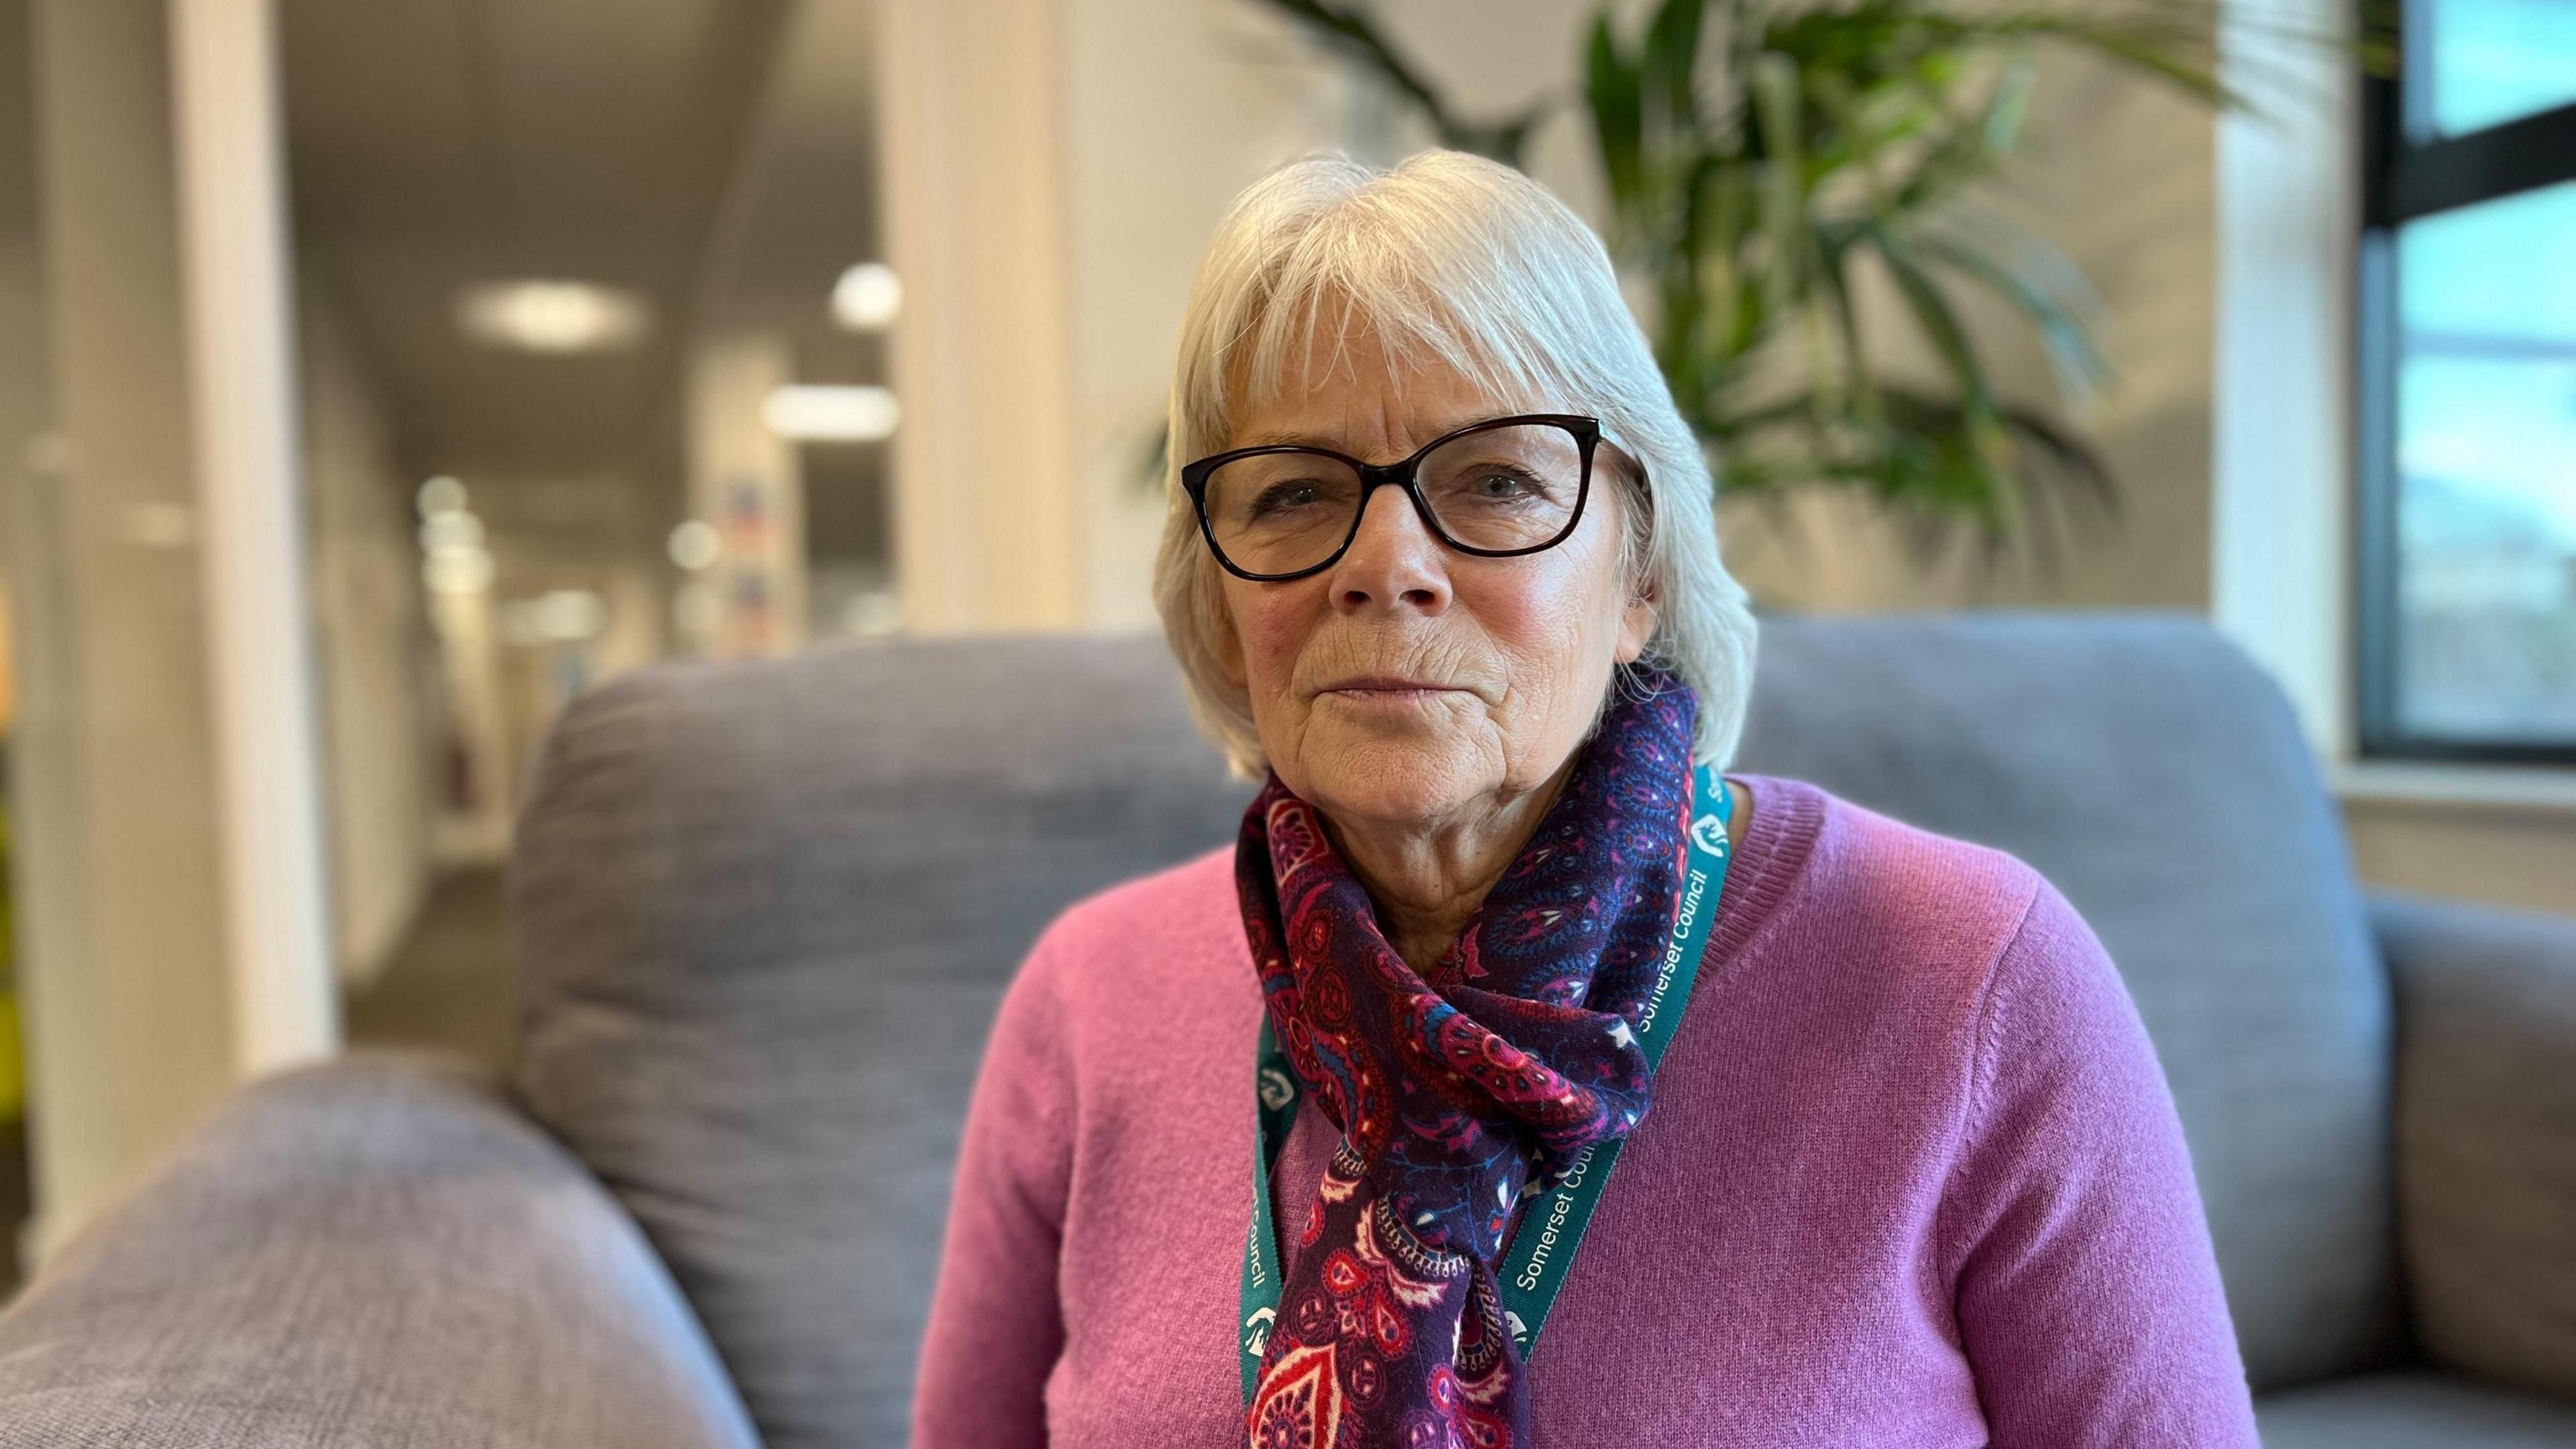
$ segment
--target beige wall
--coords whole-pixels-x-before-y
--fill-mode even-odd
[[[334,952],[340,979],[351,986],[374,979],[401,940],[427,891],[429,869],[426,789],[430,764],[420,670],[428,637],[412,508],[373,389],[327,289],[309,277],[299,291],[305,465],[315,619],[329,800]]]

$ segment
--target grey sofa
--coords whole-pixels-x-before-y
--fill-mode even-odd
[[[1156,640],[911,644],[748,665],[648,669],[587,694],[558,728],[522,820],[512,875],[524,1064],[507,1084],[434,1059],[357,1055],[243,1091],[127,1202],[70,1247],[0,1320],[0,1445],[23,1445],[774,1446],[899,1444],[960,1116],[996,994],[1045,920],[1086,891],[1228,841],[1245,794],[1195,738]],[[2007,849],[2044,870],[2089,918],[2125,972],[2174,1085],[2272,1449],[2576,1445],[2576,921],[2362,893],[2317,770],[2275,689],[2203,624],[2183,615],[1987,615],[1768,622],[1743,769],[1808,778],[1876,810]]]

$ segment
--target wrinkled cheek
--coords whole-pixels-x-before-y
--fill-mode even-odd
[[[1250,685],[1257,697],[1278,697],[1287,691],[1301,651],[1312,634],[1312,611],[1291,606],[1284,600],[1239,600],[1235,616]]]
[[[1293,759],[1281,757],[1283,750],[1293,756],[1293,742],[1303,731],[1296,717],[1302,708],[1292,687],[1299,657],[1313,633],[1304,610],[1283,606],[1289,601],[1246,596],[1248,589],[1229,601],[1256,726],[1276,765],[1293,766]]]
[[[1593,603],[1579,591],[1570,589],[1500,591],[1472,606],[1483,633],[1511,663],[1514,685],[1524,690],[1547,685],[1550,677],[1574,665],[1589,631],[1587,613]]]

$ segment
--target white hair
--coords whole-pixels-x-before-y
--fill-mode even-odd
[[[1509,405],[1598,416],[1604,436],[1643,468],[1642,480],[1618,468],[1629,526],[1623,554],[1632,581],[1657,604],[1656,628],[1641,662],[1663,667],[1694,688],[1699,699],[1695,758],[1724,769],[1742,735],[1758,631],[1744,588],[1725,570],[1714,528],[1711,472],[1701,445],[1680,416],[1598,238],[1561,200],[1519,171],[1468,153],[1429,150],[1385,171],[1337,155],[1315,156],[1274,170],[1240,194],[1219,226],[1195,279],[1181,332],[1170,406],[1167,518],[1156,569],[1154,596],[1201,726],[1238,772],[1257,777],[1267,766],[1246,690],[1227,680],[1220,642],[1231,628],[1219,574],[1177,473],[1184,462],[1228,448],[1235,408],[1273,394],[1314,343],[1367,333],[1406,365],[1444,364]]]

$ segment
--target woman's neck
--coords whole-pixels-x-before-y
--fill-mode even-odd
[[[1502,800],[1464,820],[1433,825],[1326,819],[1336,846],[1375,904],[1382,933],[1404,961],[1427,980],[1491,889],[1518,856],[1570,774],[1571,762],[1541,788]],[[1740,843],[1751,821],[1752,807],[1749,790],[1731,790],[1728,835]]]
[[[1521,852],[1572,771],[1571,760],[1539,788],[1484,801],[1457,818],[1430,822],[1387,822],[1326,816],[1336,846],[1375,904],[1381,930],[1400,957],[1426,979],[1457,939],[1487,894]]]
[[[1342,853],[1376,905],[1380,928],[1397,954],[1426,979],[1463,932],[1465,925],[1535,828],[1534,819],[1517,832],[1499,828],[1430,835],[1404,835],[1365,828],[1337,830]]]

